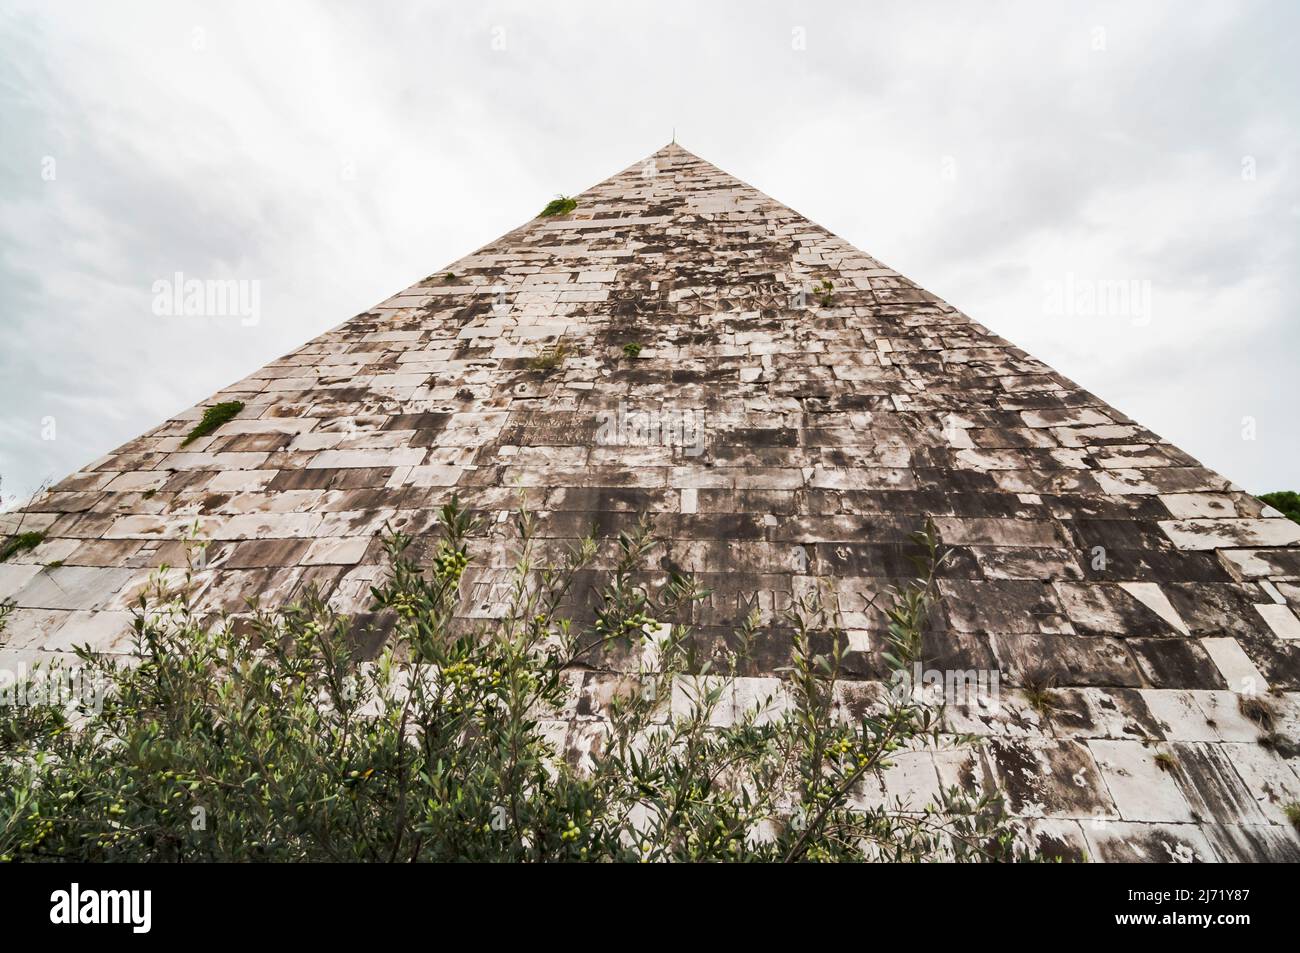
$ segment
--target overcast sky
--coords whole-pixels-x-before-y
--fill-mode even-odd
[[[554,194],[578,192],[660,148],[671,139],[808,216],[926,287],[1250,490],[1300,489],[1298,279],[1300,98],[1297,3],[704,3],[244,3],[0,2],[0,469],[6,498],[60,478],[297,345],[526,221]],[[153,285],[177,274],[259,282],[259,322],[155,314]],[[1117,315],[1087,301],[1107,281],[1137,291]]]

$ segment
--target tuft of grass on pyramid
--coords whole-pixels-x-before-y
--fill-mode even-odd
[[[236,416],[244,409],[244,403],[240,401],[230,401],[216,404],[205,409],[202,419],[188,434],[181,444],[182,448],[195,440],[210,434]]]
[[[577,206],[576,200],[566,196],[559,196],[550,202],[541,212],[538,217],[549,217],[568,214],[574,210]]]
[[[44,532],[23,532],[12,536],[0,543],[0,564],[17,554],[33,549],[45,540]]]

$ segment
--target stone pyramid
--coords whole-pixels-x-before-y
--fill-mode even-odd
[[[273,606],[315,584],[340,609],[365,615],[369,588],[386,566],[377,534],[387,524],[427,540],[437,508],[455,494],[484,521],[465,580],[468,615],[492,616],[511,572],[507,519],[523,494],[540,519],[545,546],[624,528],[645,512],[662,538],[657,567],[692,571],[712,593],[694,620],[703,646],[725,638],[754,605],[769,622],[802,593],[824,582],[852,647],[847,668],[864,683],[880,677],[881,620],[870,598],[910,575],[909,537],[930,519],[950,553],[926,651],[932,670],[999,673],[1000,704],[949,704],[948,726],[985,737],[973,750],[906,753],[884,779],[886,792],[924,803],[943,783],[996,786],[1040,848],[1109,860],[1300,858],[1283,806],[1300,799],[1295,745],[1300,738],[1300,526],[870,256],[674,144],[581,194],[571,213],[538,218],[213,395],[246,406],[211,435],[181,447],[203,406],[181,414],[64,480],[3,525],[45,532],[44,543],[0,565],[0,596],[17,604],[0,653],[0,668],[57,656],[82,643],[124,652],[131,602],[154,567],[184,563],[184,540],[194,523],[211,545],[198,581],[202,608],[240,614],[250,594]],[[736,696],[761,687],[785,659],[788,643],[771,629]],[[581,689],[567,730],[569,745],[587,744],[584,723],[606,673],[576,673]],[[383,619],[356,630],[372,652],[383,642]],[[1024,686],[1052,686],[1050,704],[1030,705]]]

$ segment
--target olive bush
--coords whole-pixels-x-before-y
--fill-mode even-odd
[[[777,629],[748,618],[725,655],[702,660],[685,618],[704,593],[686,576],[647,586],[640,571],[655,543],[645,521],[617,538],[616,564],[600,578],[587,613],[565,612],[576,574],[589,570],[599,548],[591,537],[546,564],[536,554],[534,516],[522,507],[516,518],[517,561],[504,613],[473,629],[458,611],[473,519],[454,501],[441,512],[435,552],[417,561],[411,539],[397,532],[384,537],[391,566],[373,595],[376,613],[396,621],[380,656],[363,660],[356,649],[355,624],[312,593],[291,607],[211,622],[194,609],[192,568],[159,572],[134,610],[136,651],[127,659],[78,650],[81,674],[106,688],[97,704],[15,703],[0,708],[0,857],[6,860],[155,861],[700,861],[1014,860],[1022,856],[998,799],[949,789],[934,804],[868,806],[859,793],[900,751],[970,741],[939,733],[940,710],[907,693],[879,692],[864,715],[847,714],[840,672],[846,642],[817,598],[802,600]],[[886,665],[898,670],[916,661],[941,557],[931,533],[920,535],[919,578],[888,597]],[[771,695],[740,705],[733,680],[758,638],[788,638],[789,658]],[[604,667],[601,718],[573,721],[575,685]],[[592,740],[581,757],[564,741],[576,723]]]

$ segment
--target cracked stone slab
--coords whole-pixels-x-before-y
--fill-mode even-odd
[[[1138,862],[1179,863],[1213,863],[1219,859],[1206,836],[1195,824],[1148,824],[1116,822],[1096,825],[1083,824],[1084,833],[1093,855],[1096,859],[1107,862],[1132,863]]]

